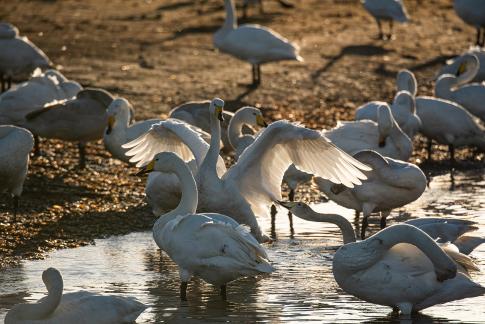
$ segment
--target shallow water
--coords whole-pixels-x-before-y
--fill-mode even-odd
[[[134,296],[150,307],[138,319],[138,323],[182,321],[186,323],[202,321],[219,322],[298,322],[307,321],[337,323],[388,322],[400,320],[390,314],[389,308],[364,302],[344,293],[333,280],[331,265],[334,248],[342,242],[336,226],[294,219],[295,234],[293,239],[290,235],[286,213],[281,210],[277,217],[276,231],[278,238],[275,243],[267,247],[268,253],[277,271],[268,277],[245,279],[228,285],[228,302],[222,301],[216,289],[197,279],[189,283],[188,303],[180,303],[178,291],[179,279],[176,267],[167,256],[160,253],[152,239],[150,232],[134,233],[128,235],[96,240],[96,245],[52,252],[47,259],[38,261],[25,261],[18,267],[0,272],[0,321],[4,318],[6,312],[16,303],[36,300],[45,295],[45,288],[41,280],[41,273],[48,267],[56,267],[63,274],[65,293],[82,289],[102,293]],[[478,233],[485,236],[485,173],[481,170],[455,174],[453,184],[449,174],[433,178],[428,189],[418,201],[392,213],[388,223],[419,217],[447,215],[477,221],[482,226]],[[485,323],[485,296],[454,302],[424,310],[420,316],[414,318],[414,322],[458,322]],[[317,211],[338,212],[352,221],[355,213],[330,203],[315,205]],[[472,253],[478,265],[485,271],[485,244]],[[474,273],[473,279],[485,286],[485,273]],[[377,231],[378,217],[373,217],[372,230]],[[269,220],[263,220],[263,226],[269,228]]]

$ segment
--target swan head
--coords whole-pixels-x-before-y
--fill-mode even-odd
[[[172,173],[175,169],[177,164],[181,162],[184,163],[181,159],[176,153],[172,152],[160,152],[155,155],[152,161],[147,164],[141,168],[137,175],[139,175],[156,171],[157,172]]]
[[[48,291],[49,292],[57,290],[60,288],[62,290],[63,281],[62,277],[60,273],[57,269],[53,268],[49,268],[42,272],[42,279]]]
[[[225,104],[223,100],[219,98],[214,98],[211,102],[209,107],[209,111],[211,115],[211,116],[215,116],[220,122],[224,121],[223,115],[223,111],[224,105]]]
[[[239,109],[235,114],[236,115],[241,118],[242,121],[247,124],[251,126],[267,127],[268,125],[265,121],[262,113],[260,109],[253,107],[247,106]]]
[[[479,60],[476,55],[470,53],[466,53],[468,54],[463,55],[462,59],[458,65],[456,73],[454,74],[457,78],[457,84],[464,84],[469,82],[473,80],[477,73],[480,67]]]
[[[394,121],[389,105],[383,104],[378,107],[377,115],[379,135],[379,147],[383,147],[386,143],[386,139],[389,135],[394,125]]]
[[[307,215],[312,213],[313,211],[309,205],[303,202],[299,202],[281,201],[277,201],[279,205],[283,206],[287,209],[293,214],[299,217],[304,218],[306,217],[301,217],[301,215]]]
[[[111,132],[117,120],[124,120],[129,121],[131,113],[129,112],[133,109],[130,103],[126,99],[122,98],[115,98],[107,108],[108,124],[106,129],[106,133],[108,136]]]
[[[397,90],[400,91],[405,90],[412,94],[410,95],[416,96],[417,92],[417,83],[416,79],[414,75],[411,71],[404,69],[399,71],[396,78]]]

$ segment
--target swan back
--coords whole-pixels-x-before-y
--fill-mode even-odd
[[[379,19],[391,19],[403,23],[409,21],[408,15],[404,6],[402,0],[363,0],[364,8],[376,18]]]

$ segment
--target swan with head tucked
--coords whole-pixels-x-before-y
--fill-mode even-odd
[[[214,46],[220,51],[231,55],[241,60],[249,62],[252,66],[252,71],[253,85],[258,85],[261,81],[261,74],[260,65],[266,63],[287,60],[294,60],[301,61],[303,60],[299,53],[299,47],[277,33],[263,26],[246,24],[238,26],[234,3],[233,0],[224,0],[226,14],[226,18],[224,24],[214,35]]]
[[[407,91],[403,90],[398,92],[394,98],[392,105],[390,106],[393,117],[404,133],[412,140],[417,133],[421,125],[421,121],[417,115],[414,95]],[[379,101],[371,101],[357,108],[355,115],[355,120],[365,120],[365,119],[377,121],[377,115],[378,107],[387,103]]]
[[[19,36],[19,30],[14,26],[8,23],[2,22],[0,24],[0,79],[2,90],[2,92],[11,87],[12,80],[24,80],[28,78],[36,68],[46,69],[50,67],[52,63],[43,51],[37,47],[24,36]]]
[[[192,276],[196,276],[211,284],[221,288],[221,295],[226,296],[226,284],[242,277],[270,273],[275,270],[270,264],[266,253],[245,227],[239,224],[232,218],[222,214],[212,213],[196,213],[198,202],[198,194],[196,182],[188,166],[174,152],[162,152],[157,154],[149,164],[142,168],[142,172],[156,171],[175,174],[180,181],[182,196],[179,204],[175,209],[159,217],[153,227],[153,236],[156,243],[178,265],[181,281],[180,296],[182,300],[186,300],[187,283]]]
[[[479,66],[479,62],[477,57],[470,54],[465,57],[456,75],[448,74],[441,75],[436,81],[434,93],[436,97],[449,100],[457,103],[467,110],[467,111],[481,119],[483,121],[485,121],[485,108],[484,104],[485,100],[485,85],[481,83],[470,83],[478,72]]]
[[[384,156],[405,161],[411,157],[413,149],[413,145],[411,140],[401,129],[394,119],[389,107],[386,103],[382,103],[377,108],[377,122],[370,120],[362,120],[350,122],[339,122],[337,126],[330,130],[323,131],[323,134],[331,140],[338,147],[351,155],[366,149],[377,151]]]
[[[472,81],[475,82],[480,82],[485,81],[485,51],[480,47],[472,47],[467,51],[463,54],[451,59],[446,61],[446,65],[442,67],[438,74],[437,78],[444,74],[450,74],[457,75],[460,68],[466,59],[469,54],[473,55],[478,58],[479,62],[479,68],[475,76]]]
[[[476,45],[482,47],[485,45],[485,3],[480,0],[454,0],[454,9],[457,14],[465,23],[470,25],[476,28],[477,32]]]
[[[29,113],[55,101],[61,101],[73,98],[82,88],[80,84],[74,81],[67,80],[58,70],[48,70],[42,73],[37,69],[29,80],[7,91],[0,95],[0,124],[6,124],[21,125],[25,123],[25,116]]]
[[[485,288],[470,279],[467,270],[477,268],[471,259],[464,255],[446,248],[442,248],[429,236],[417,227],[407,224],[397,224],[384,229],[363,241],[356,242],[355,234],[349,221],[342,216],[333,214],[319,214],[315,212],[306,204],[299,202],[282,202],[281,204],[290,210],[294,215],[311,221],[335,223],[342,231],[344,238],[344,245],[337,250],[333,258],[333,272],[335,280],[342,289],[348,293],[368,302],[391,307],[395,310],[399,310],[406,315],[436,305],[456,300],[479,296],[485,294]]]
[[[344,207],[356,210],[358,212],[363,212],[363,217],[361,229],[361,237],[364,238],[368,223],[368,218],[371,213],[376,212],[381,212],[381,228],[386,227],[386,217],[390,214],[391,210],[405,205],[419,198],[425,190],[427,183],[426,177],[419,167],[413,164],[384,157],[377,152],[365,150],[357,153],[353,157],[363,163],[371,167],[372,171],[365,172],[367,179],[362,182],[362,185],[351,188],[346,188],[340,185],[333,184],[327,180],[319,178],[315,178],[315,182],[320,190],[331,200]]]
[[[54,268],[49,268],[42,273],[42,279],[48,291],[48,295],[40,300],[36,303],[15,305],[7,314],[5,320],[5,324],[64,323],[92,324],[91,323],[103,324],[130,323],[134,322],[137,318],[147,307],[133,298],[108,295],[101,295],[84,291],[63,294],[63,279],[59,271]]]
[[[250,226],[252,234],[260,241],[267,239],[263,234],[255,217],[267,215],[269,204],[273,201],[279,200],[281,196],[281,183],[285,172],[292,163],[299,169],[350,187],[361,183],[360,179],[365,179],[365,175],[359,170],[369,170],[369,167],[357,161],[339,149],[320,133],[286,121],[274,122],[261,132],[255,140],[243,153],[237,162],[222,176],[218,174],[216,165],[220,158],[219,153],[221,130],[220,124],[224,103],[221,99],[215,98],[211,103],[210,109],[211,127],[211,138],[210,147],[196,175],[199,192],[198,212],[216,212],[233,217],[238,223]],[[135,152],[134,159],[140,164],[146,164],[153,155],[146,152],[153,152],[159,141],[154,135],[136,140],[134,147]]]
[[[50,104],[27,114],[25,118],[26,121],[21,126],[27,128],[36,136],[47,138],[53,138],[68,141],[73,141],[78,142],[80,156],[79,163],[80,168],[85,168],[85,148],[86,142],[102,139],[107,123],[107,115],[106,111],[113,99],[112,95],[105,90],[92,88],[86,88],[78,93],[74,98],[56,103]]]
[[[389,21],[390,27],[388,38],[390,40],[392,36],[393,22],[396,21],[402,23],[408,22],[409,18],[406,9],[402,0],[361,0],[365,9],[373,16],[376,21],[378,26],[379,32],[378,39],[385,39],[385,36],[382,31],[381,20]]]
[[[0,126],[0,193],[6,192],[12,196],[14,205],[14,217],[16,216],[19,205],[19,199],[22,193],[25,179],[27,175],[29,160],[29,154],[32,149],[34,144],[33,136],[27,129],[9,125],[4,126]]]

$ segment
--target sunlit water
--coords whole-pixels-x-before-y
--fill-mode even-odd
[[[101,293],[134,296],[150,307],[138,318],[139,323],[163,322],[181,322],[188,323],[201,321],[214,322],[297,322],[308,321],[337,323],[380,322],[395,321],[400,319],[391,316],[389,308],[364,302],[345,293],[338,287],[332,276],[332,256],[336,248],[341,242],[341,236],[335,226],[295,219],[295,236],[291,239],[286,212],[280,211],[277,218],[277,242],[267,247],[268,253],[277,271],[270,276],[256,279],[250,278],[231,283],[228,287],[228,302],[222,301],[216,289],[196,278],[189,286],[189,300],[186,304],[179,301],[179,281],[177,268],[166,255],[161,254],[152,239],[150,232],[135,233],[96,241],[96,245],[52,252],[47,259],[39,261],[23,261],[21,266],[0,272],[0,321],[8,309],[19,302],[34,301],[45,295],[45,288],[41,280],[41,273],[48,267],[58,267],[64,278],[65,292],[87,290]],[[430,187],[418,201],[392,213],[390,223],[405,220],[411,217],[438,216],[443,215],[473,220],[482,224],[478,234],[485,235],[485,177],[483,170],[456,174],[453,186],[449,174],[433,178]],[[427,308],[419,318],[414,318],[414,322],[485,322],[485,296]],[[330,203],[315,206],[319,211],[338,212],[353,221],[354,213]],[[480,246],[472,255],[480,267],[485,270],[485,246]],[[485,286],[485,274],[474,273],[473,279]],[[377,216],[371,230],[377,230]],[[263,220],[264,227],[269,228],[269,220]]]

